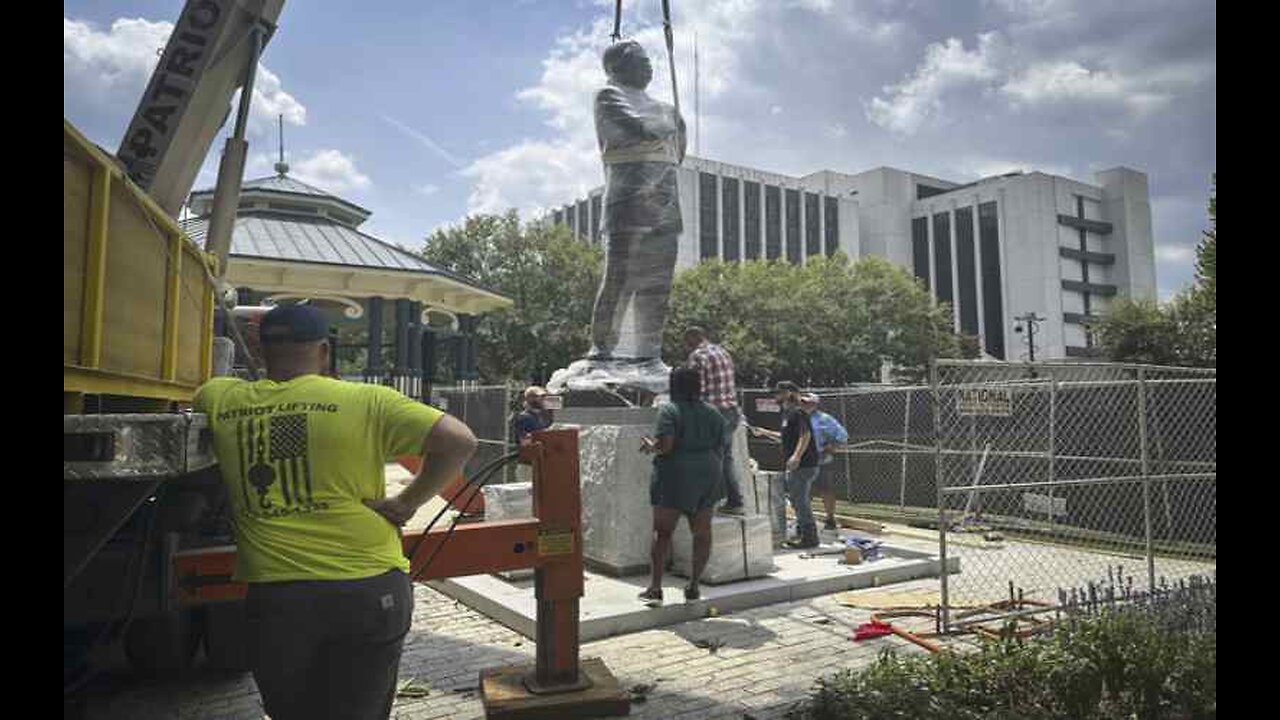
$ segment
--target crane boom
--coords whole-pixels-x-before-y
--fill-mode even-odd
[[[232,95],[254,73],[257,54],[273,33],[285,0],[189,0],[183,9],[117,152],[131,179],[143,189],[170,215],[176,217],[187,197],[213,141],[229,115]]]

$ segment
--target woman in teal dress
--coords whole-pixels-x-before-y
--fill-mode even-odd
[[[650,605],[660,605],[662,601],[662,575],[671,545],[672,534],[682,514],[689,520],[693,545],[693,564],[690,581],[684,592],[687,601],[700,598],[699,581],[710,554],[712,513],[715,503],[724,496],[721,462],[725,422],[718,410],[701,400],[701,379],[698,370],[690,368],[677,368],[671,372],[669,381],[671,402],[660,407],[653,439],[645,437],[643,451],[655,454],[650,493],[653,510],[653,536],[651,554],[651,583],[639,597]]]

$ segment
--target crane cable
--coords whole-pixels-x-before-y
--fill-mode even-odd
[[[673,34],[670,13],[670,5],[669,0],[662,0],[663,24],[666,44],[668,52],[673,98],[673,104],[677,118],[680,118],[680,108],[676,76],[673,45]]]

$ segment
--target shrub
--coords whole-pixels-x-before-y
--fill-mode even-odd
[[[819,679],[810,698],[787,715],[794,720],[886,720],[894,717],[927,720],[1052,720],[1208,720],[1216,718],[1216,585],[1201,584],[1178,591],[1159,593],[1128,604],[1096,608],[1069,616],[1050,636],[1037,639],[987,640],[977,652],[903,657],[887,650],[868,668]]]

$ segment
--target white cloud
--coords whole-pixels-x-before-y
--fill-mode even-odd
[[[425,197],[429,197],[439,192],[440,188],[436,185],[428,183],[427,184],[417,185],[413,187],[413,191]]]
[[[945,174],[963,178],[987,178],[1017,171],[1026,172],[1038,172],[1065,177],[1073,177],[1072,167],[1058,162],[978,156],[962,156],[950,164]]]
[[[834,123],[827,126],[826,130],[829,136],[835,139],[843,139],[848,136],[848,127],[843,123]]]
[[[923,61],[910,76],[901,82],[884,88],[887,98],[874,97],[866,108],[866,116],[869,121],[898,134],[911,135],[919,131],[929,119],[943,109],[942,96],[955,89],[991,80],[997,77],[996,56],[999,51],[1000,36],[994,32],[979,34],[977,47],[971,51],[965,49],[962,41],[955,37],[927,46]]]
[[[153,22],[143,19],[118,18],[106,31],[95,29],[90,23],[64,18],[64,104],[88,115],[106,115],[117,124],[122,134],[144,91],[174,26],[171,22]],[[279,77],[260,63],[251,105],[248,132],[255,135],[269,134],[275,128],[277,115],[284,114],[286,122],[299,127],[306,124],[306,107],[284,89]],[[228,107],[233,108],[238,98],[238,91]]]
[[[783,112],[783,108],[779,105],[773,105],[770,109],[770,114],[775,116],[779,115]]]
[[[339,194],[346,191],[366,189],[372,185],[370,178],[359,171],[354,158],[336,149],[323,149],[290,163],[290,176],[334,194]]]
[[[478,159],[462,173],[474,182],[468,201],[468,213],[500,213],[514,207],[526,218],[538,215],[548,208],[566,203],[585,196],[588,191],[603,181],[601,167],[594,144],[584,147],[569,140],[538,141],[529,140]]]
[[[1046,105],[1066,103],[1099,103],[1122,104],[1139,113],[1146,113],[1158,109],[1171,98],[1168,94],[1144,89],[1141,82],[1104,70],[1090,70],[1075,61],[1057,61],[1034,64],[1010,79],[1001,87],[1002,92],[1018,105]]]
[[[1155,251],[1156,257],[1158,261],[1166,263],[1189,264],[1194,261],[1195,255],[1195,247],[1172,245],[1157,245]]]

